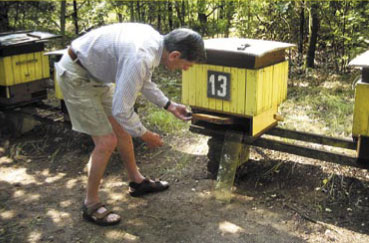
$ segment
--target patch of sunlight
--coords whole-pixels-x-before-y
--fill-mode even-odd
[[[4,157],[0,157],[0,165],[4,165],[9,164],[13,162],[13,159],[9,158],[10,157],[2,156]]]
[[[145,201],[139,200],[141,201],[136,201],[138,202],[128,204],[127,209],[129,210],[133,210],[137,208],[142,206],[143,205],[147,206],[147,201]]]
[[[321,86],[328,89],[340,88],[344,89],[349,88],[351,88],[351,85],[345,84],[341,83],[343,82],[336,81],[332,82],[326,81],[322,83]]]
[[[15,190],[13,197],[16,198],[23,198],[24,201],[29,202],[36,201],[40,199],[40,194],[26,192],[23,190],[17,190],[16,192]]]
[[[66,184],[65,184],[68,189],[71,189],[75,187],[78,181],[77,179],[71,179],[67,181]]]
[[[59,223],[65,221],[65,219],[70,218],[70,214],[65,212],[61,212],[54,209],[49,209],[46,214],[52,219],[54,223]]]
[[[23,190],[18,190],[14,192],[14,198],[21,197],[25,195],[25,191]]]
[[[146,224],[142,221],[144,220],[139,219],[135,218],[137,219],[131,219],[126,221],[125,223],[130,225],[139,226],[143,226]],[[148,216],[149,215],[141,214],[139,216],[140,218],[144,218]],[[153,217],[155,216],[151,216],[151,215],[148,217]]]
[[[199,191],[198,196],[203,199],[208,199],[213,197],[212,192],[207,190],[204,191],[200,192]]]
[[[104,185],[103,186],[110,189],[114,187],[124,187],[128,185],[128,183],[127,182],[119,181],[120,179],[120,177],[115,178],[114,180],[104,181]]]
[[[33,243],[33,242],[37,243],[35,242],[40,242],[40,241],[42,237],[42,236],[41,232],[33,231],[31,232],[30,233],[28,237],[28,242]]]
[[[139,237],[123,231],[115,230],[111,230],[107,232],[106,231],[105,236],[108,238],[114,240],[122,241],[127,242],[134,242],[139,240]]]
[[[38,201],[40,198],[40,194],[35,194],[35,193],[33,194],[27,193],[26,197],[26,201],[29,202],[34,201]]]
[[[6,168],[2,168],[0,172],[0,177],[2,181],[5,181],[9,183],[10,184],[14,184],[18,183],[22,185],[25,185],[33,183],[37,185],[41,184],[37,182],[34,176],[27,174],[26,169],[27,168],[17,168],[19,169],[12,168],[10,169]]]
[[[176,143],[170,144],[173,146],[172,148],[177,151],[189,154],[196,155],[206,155],[208,152],[208,144],[207,146],[208,137],[203,136],[201,137],[197,137],[199,138],[194,141],[188,142],[184,144],[182,143]]]
[[[14,217],[15,216],[15,212],[12,210],[8,210],[0,213],[0,218],[2,218],[4,220],[8,220]]]
[[[59,173],[54,176],[48,176],[45,180],[46,183],[53,183],[61,179],[67,175],[64,173]]]
[[[220,223],[219,224],[219,229],[222,233],[223,234],[227,234],[225,233],[232,234],[236,234],[244,231],[244,229],[239,226],[228,221],[224,221]]]
[[[309,87],[310,86],[310,82],[305,81],[301,81],[296,84],[298,87]]]
[[[124,202],[128,200],[126,199],[128,198],[124,197],[124,193],[120,192],[119,193],[109,192],[109,197],[114,200],[118,200]]]
[[[61,207],[66,208],[72,205],[73,203],[73,201],[69,199],[67,200],[61,201],[59,204]]]

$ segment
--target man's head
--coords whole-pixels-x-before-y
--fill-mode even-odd
[[[164,36],[164,45],[165,51],[163,61],[166,66],[170,69],[181,69],[186,70],[190,67],[195,63],[204,61],[206,57],[205,53],[204,44],[201,36],[196,32],[192,30],[184,28],[179,28],[181,29],[176,29]]]

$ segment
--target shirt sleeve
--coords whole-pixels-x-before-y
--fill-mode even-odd
[[[151,102],[155,104],[159,107],[161,108],[165,106],[169,99],[165,96],[163,92],[158,88],[156,84],[151,81],[151,72],[150,72],[147,79],[144,80],[142,90],[141,88],[141,92],[145,97],[147,99]]]
[[[121,69],[118,71],[116,81],[116,87],[113,99],[112,110],[113,116],[117,121],[131,136],[135,137],[139,137],[143,135],[147,130],[143,125],[140,120],[138,114],[134,110],[134,106],[137,96],[141,89],[147,73],[147,67],[143,61],[137,60],[130,61],[125,61],[125,63],[120,65]]]

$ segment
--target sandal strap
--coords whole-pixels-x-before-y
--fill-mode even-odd
[[[106,206],[103,203],[99,202],[97,203],[96,203],[92,205],[87,207],[88,206],[84,205],[84,210],[87,215],[91,215],[95,213],[99,208],[104,207]]]
[[[94,217],[98,220],[102,220],[103,219],[110,214],[114,213],[113,212],[112,210],[107,209],[105,205],[103,203],[99,202],[88,207],[84,205],[84,210],[87,215]],[[103,213],[99,213],[98,210],[98,209],[102,208],[102,207],[106,209]]]
[[[105,217],[112,213],[114,213],[110,210],[106,209],[106,211],[102,213],[100,213],[96,211],[94,212],[92,216],[97,218],[99,220],[105,219]]]

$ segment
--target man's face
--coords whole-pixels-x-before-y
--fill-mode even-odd
[[[166,65],[166,67],[170,70],[187,70],[191,67],[193,66],[194,62],[193,62],[183,59],[180,58],[180,52],[175,51],[170,53],[169,54],[168,59]]]

